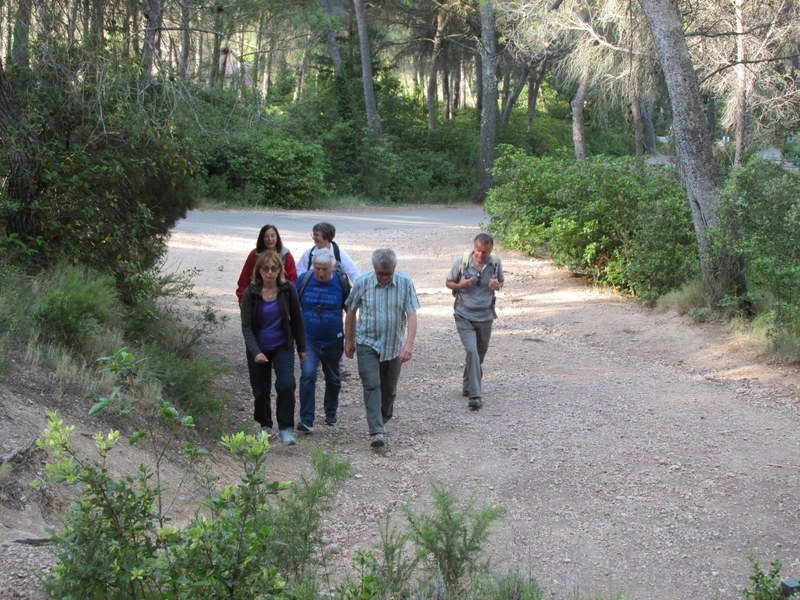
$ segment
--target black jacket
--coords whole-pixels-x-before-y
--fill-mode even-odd
[[[277,299],[282,321],[283,332],[290,348],[296,343],[298,354],[306,351],[306,340],[304,324],[296,289],[291,283],[287,282],[278,288]],[[261,295],[261,286],[252,283],[245,291],[241,305],[241,324],[246,346],[251,355],[255,356],[263,351],[258,346],[256,334],[260,327],[260,318],[263,302]]]

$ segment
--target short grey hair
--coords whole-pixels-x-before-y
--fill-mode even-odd
[[[397,264],[397,258],[395,253],[392,249],[386,248],[375,250],[372,255],[372,263],[374,267],[376,266],[382,268],[395,268]]]
[[[335,255],[327,248],[323,248],[314,250],[312,257],[312,261],[314,265],[321,264],[335,265],[336,261]]]

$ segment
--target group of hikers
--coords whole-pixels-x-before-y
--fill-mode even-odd
[[[295,432],[314,433],[317,371],[321,365],[325,383],[324,400],[324,422],[328,427],[336,424],[342,377],[346,375],[342,357],[356,358],[361,382],[371,447],[380,448],[385,445],[385,425],[392,417],[401,365],[412,358],[420,304],[412,279],[397,269],[397,256],[391,248],[380,248],[372,253],[372,270],[362,275],[353,259],[333,241],[337,230],[332,224],[323,221],[312,227],[313,246],[303,253],[298,263],[284,246],[276,226],[264,224],[240,274],[237,288],[250,382],[254,399],[254,416],[264,435],[272,435],[274,424],[270,400],[274,374],[275,410],[279,441],[286,446],[296,444]],[[504,277],[501,259],[493,253],[493,237],[482,232],[473,239],[473,249],[456,257],[444,283],[455,295],[454,312],[456,326],[466,352],[462,390],[471,411],[482,408],[482,364],[488,348],[495,312],[495,292],[502,288]],[[299,419],[295,425],[295,349],[300,359]]]

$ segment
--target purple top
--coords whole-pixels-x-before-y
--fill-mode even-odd
[[[262,305],[262,310],[259,321],[262,325],[258,331],[256,336],[259,347],[263,351],[271,351],[285,344],[286,342],[283,332],[280,312],[277,301],[264,301]]]

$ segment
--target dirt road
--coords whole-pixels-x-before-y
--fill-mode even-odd
[[[229,428],[255,431],[234,288],[239,271],[262,223],[273,222],[297,258],[310,244],[311,224],[326,219],[338,227],[336,239],[364,270],[375,247],[393,247],[399,256],[398,269],[413,276],[422,304],[414,359],[403,367],[398,398],[384,451],[370,450],[358,377],[344,380],[338,425],[301,438],[299,446],[271,449],[270,472],[277,479],[290,479],[308,467],[309,449],[320,444],[350,459],[359,475],[346,485],[325,525],[333,575],[347,572],[356,549],[377,547],[379,521],[392,514],[395,525],[404,524],[397,506],[406,501],[419,511],[429,505],[431,481],[455,489],[461,495],[508,509],[494,528],[491,545],[498,570],[515,567],[536,576],[554,598],[585,599],[624,593],[626,598],[669,600],[740,598],[749,573],[748,554],[767,562],[776,557],[783,562],[785,576],[800,576],[800,375],[797,368],[761,364],[723,328],[645,309],[627,299],[587,287],[585,282],[536,259],[501,249],[507,280],[498,300],[498,317],[485,365],[483,410],[470,413],[460,393],[462,351],[452,318],[452,296],[442,283],[455,257],[468,248],[484,216],[479,208],[448,208],[289,213],[196,210],[179,223],[170,242],[167,269],[201,268],[196,284],[231,318],[203,351],[228,357],[236,367],[223,383],[236,400]],[[8,443],[34,437],[43,426],[43,407],[52,404],[52,389],[24,388],[13,372],[0,381],[1,432]],[[16,543],[0,548],[0,597],[36,598],[30,567],[48,563],[48,558]],[[0,504],[2,540],[45,534],[35,505],[20,503],[21,508]],[[237,483],[237,474],[218,458],[223,483]],[[179,511],[189,515],[196,501],[189,497]],[[126,466],[133,468],[141,458],[131,455]],[[84,424],[87,437],[97,424]]]
[[[232,318],[209,351],[225,354],[238,365],[230,386],[241,403],[240,424],[251,427],[250,401],[233,290],[235,278],[261,224],[276,222],[286,245],[298,256],[310,245],[311,224],[326,219],[338,227],[336,239],[364,270],[375,247],[393,247],[399,256],[398,269],[412,275],[423,305],[414,359],[405,366],[385,452],[370,451],[358,378],[345,382],[339,426],[304,437],[301,447],[275,449],[272,465],[277,474],[289,476],[306,465],[308,449],[320,443],[350,458],[359,473],[342,495],[340,508],[329,520],[328,542],[339,552],[335,570],[347,567],[355,548],[376,546],[379,519],[390,513],[402,524],[397,506],[404,501],[422,509],[429,501],[432,481],[508,509],[491,540],[500,565],[532,573],[558,598],[620,592],[637,599],[735,598],[748,583],[748,555],[783,560],[785,576],[800,576],[800,446],[798,369],[761,365],[717,325],[696,325],[685,318],[644,309],[629,300],[587,287],[584,282],[539,260],[501,249],[508,281],[498,300],[498,317],[485,367],[485,408],[477,413],[468,411],[459,391],[462,353],[452,318],[452,296],[442,283],[455,256],[467,248],[485,216],[476,208],[421,209],[311,213],[195,212],[179,224],[170,244],[170,262],[204,269],[197,281]]]

